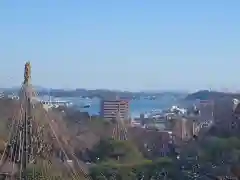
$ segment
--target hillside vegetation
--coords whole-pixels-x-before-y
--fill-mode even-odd
[[[185,99],[186,100],[194,100],[198,99],[203,100],[215,100],[223,98],[240,98],[240,94],[234,93],[219,92],[215,91],[201,90],[203,91],[199,91],[188,95]]]
[[[151,133],[147,135],[142,130],[132,129],[128,130],[129,141],[116,141],[110,138],[112,134],[112,130],[115,124],[110,122],[103,121],[102,119],[91,119],[93,120],[78,118],[74,116],[69,117],[65,111],[58,112],[50,111],[49,115],[55,122],[55,127],[58,134],[67,147],[72,147],[67,150],[74,150],[76,155],[82,160],[91,162],[90,174],[93,180],[109,179],[124,180],[136,180],[163,179],[180,180],[201,178],[206,180],[210,177],[214,177],[222,175],[227,176],[235,176],[240,177],[240,145],[239,126],[237,126],[235,131],[228,129],[230,122],[235,120],[232,116],[231,105],[231,100],[227,101],[220,101],[216,107],[218,120],[221,120],[210,131],[206,138],[198,139],[189,143],[182,147],[178,153],[176,152],[167,157],[163,157],[157,156],[155,149],[152,153],[151,160],[144,156],[144,152],[141,148],[144,142],[149,140],[153,145],[157,144],[159,140],[157,132]],[[41,180],[43,176],[59,180],[64,179],[68,180],[68,176],[56,157],[49,165],[47,160],[40,161],[35,165],[28,167],[29,173],[29,179],[33,177],[32,171],[36,172],[33,179],[38,175]],[[6,139],[8,132],[9,122],[13,119],[14,109],[17,109],[17,102],[10,100],[0,100],[0,112],[2,131],[2,139]],[[46,117],[41,110],[35,114],[39,121],[43,121]],[[222,133],[224,128],[227,132],[227,134]]]

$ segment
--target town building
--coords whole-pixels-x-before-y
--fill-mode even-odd
[[[129,101],[127,100],[116,99],[114,100],[102,100],[100,110],[100,116],[106,120],[110,120],[118,118],[117,117],[119,112],[120,119],[121,118],[125,120],[128,120],[129,118]]]
[[[200,121],[204,121],[213,120],[214,118],[214,101],[210,100],[198,100],[198,103],[197,101],[196,106],[199,111],[199,119]]]
[[[186,118],[182,117],[177,117],[171,120],[172,126],[172,132],[175,138],[176,138],[176,142],[182,142],[180,141],[190,140],[195,134],[196,136],[197,131],[195,122],[191,119]]]

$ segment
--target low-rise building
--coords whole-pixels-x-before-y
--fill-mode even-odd
[[[192,119],[189,119],[185,117],[175,117],[175,118],[171,120],[172,126],[171,124],[173,134],[176,138],[176,140],[181,141],[186,141],[192,139],[194,135],[197,135],[199,131],[200,130],[197,122]]]
[[[199,120],[204,121],[209,120],[213,120],[214,118],[214,101],[210,100],[199,100],[196,105],[197,105],[197,107],[199,110]]]

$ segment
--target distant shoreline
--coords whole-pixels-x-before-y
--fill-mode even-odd
[[[187,96],[187,93],[179,92],[170,92],[172,91],[166,92],[139,92],[119,91],[115,91],[98,89],[94,90],[80,89],[73,90],[55,89],[41,89],[35,88],[38,93],[40,96],[49,95],[55,97],[85,97],[92,98],[94,97],[111,99],[116,97],[117,96],[124,99],[138,99],[142,97],[157,98],[164,96],[173,96],[177,98]],[[19,88],[7,88],[1,90],[5,92],[8,93],[18,92]]]

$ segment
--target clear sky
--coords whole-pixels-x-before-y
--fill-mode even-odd
[[[147,0],[20,0],[0,1],[0,78],[0,87],[6,87],[18,85],[23,81],[23,67],[25,61],[30,60],[32,64],[32,74],[33,84],[47,87],[70,88],[101,88],[135,90],[163,90],[170,89],[193,90],[205,88],[218,88],[240,89],[240,0],[234,0]]]

